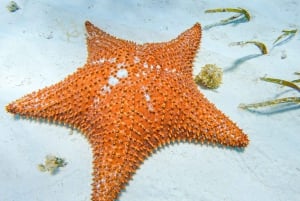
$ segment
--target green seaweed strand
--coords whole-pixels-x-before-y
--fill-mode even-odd
[[[272,106],[285,103],[293,103],[300,104],[300,97],[287,97],[283,98],[267,101],[257,103],[249,104],[241,104],[240,103],[239,108],[244,109],[256,108],[261,107]]]
[[[278,84],[284,86],[290,87],[298,91],[299,93],[300,91],[300,87],[293,83],[293,82],[297,82],[300,80],[296,80],[292,81],[292,82],[280,79],[273,78],[263,77],[259,79],[261,79],[261,80],[269,82]]]
[[[249,12],[245,9],[241,8],[237,7],[239,8],[219,8],[206,10],[205,13],[209,13],[224,12],[232,12],[239,13],[243,15],[244,15],[248,22],[249,21],[251,20],[251,16]],[[234,16],[230,18],[229,18],[226,20],[222,20],[223,22],[227,22],[236,18],[240,16],[239,14],[238,16]]]
[[[268,50],[266,45],[264,43],[257,41],[239,41],[241,42],[236,42],[229,44],[232,45],[238,45],[243,47],[244,45],[249,44],[253,44],[259,48],[262,54],[268,54]]]
[[[284,98],[283,98],[272,100],[257,103],[249,104],[240,104],[239,107],[243,109],[256,108],[261,107],[272,106],[285,103],[291,103],[300,104],[300,97],[286,97]],[[300,87],[293,83],[295,83],[300,82],[300,79],[295,80],[291,81],[288,81],[280,79],[267,77],[261,77],[260,79],[264,81],[273,83],[278,84],[282,86],[286,86],[294,89],[300,92]],[[299,73],[295,72],[295,74],[300,75]]]
[[[273,43],[274,44],[283,38],[289,36],[289,35],[294,36],[298,31],[298,29],[294,29],[292,30],[282,30],[282,34],[278,37],[277,38]]]

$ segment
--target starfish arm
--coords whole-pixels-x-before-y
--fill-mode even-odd
[[[233,122],[204,97],[197,89],[194,83],[190,83],[185,90],[182,86],[183,91],[187,91],[187,94],[177,93],[177,102],[173,104],[174,106],[166,109],[170,116],[165,118],[170,122],[170,137],[171,141],[194,141],[194,142],[218,144],[226,146],[239,147],[244,147],[248,145],[249,141],[247,135]]]
[[[80,68],[74,73],[68,76],[63,80],[57,83],[26,95],[19,99],[10,103],[6,106],[6,110],[11,113],[19,115],[26,118],[43,119],[53,122],[67,124],[80,130],[85,130],[89,124],[87,118],[90,112],[89,110],[93,104],[95,98],[91,94],[98,90],[91,85],[87,85],[84,83],[93,83],[97,82],[101,83],[100,76],[96,75],[101,73],[96,67],[85,66],[84,68]]]
[[[138,121],[147,126],[151,134],[147,136],[154,148],[175,141],[187,141],[206,142],[214,144],[220,144],[225,146],[240,147],[244,147],[248,145],[249,141],[247,135],[233,122],[204,97],[198,90],[196,84],[192,81],[186,80],[174,73],[172,74],[165,75],[164,79],[157,82],[154,80],[153,85],[146,87],[149,89],[147,93],[151,99],[143,105],[138,105],[140,118]],[[140,102],[143,102],[143,97],[139,98]],[[173,86],[180,86],[180,90],[176,87]],[[157,85],[156,83],[160,83],[162,85]]]
[[[62,100],[69,100],[71,92],[66,92],[67,87],[66,82],[68,82],[68,79],[65,80],[60,82],[56,84],[34,92],[24,96],[18,100],[14,101],[6,106],[6,110],[11,113],[21,115],[19,116],[34,118],[42,118],[47,119],[53,121],[58,121],[64,119],[62,116],[67,113],[69,107],[68,105],[69,101],[65,102]],[[72,90],[71,88],[68,90]]]
[[[133,42],[117,38],[109,34],[98,28],[88,21],[86,21],[85,24],[87,32],[87,46],[88,54],[87,63],[96,63],[102,60],[109,59],[117,58],[117,56],[119,60],[124,60],[128,59],[129,53],[134,51],[135,50],[136,44]]]
[[[148,63],[152,62],[150,57],[154,55],[157,63],[164,68],[171,68],[176,70],[176,71],[190,75],[192,75],[192,67],[194,59],[200,44],[201,36],[201,26],[198,22],[195,25],[181,34],[176,38],[168,42],[156,43],[147,43],[142,46],[144,54],[148,56]]]
[[[187,140],[191,141],[191,140],[202,143],[205,142],[227,146],[236,147],[246,147],[249,142],[247,135],[232,121],[223,113],[218,109],[211,103],[201,94],[195,89],[195,93],[191,97],[190,99],[185,101],[185,107],[180,107],[183,111],[182,120],[185,123],[180,124],[180,128],[185,131],[184,138]]]
[[[135,138],[133,133],[128,130],[126,131],[119,128],[115,128],[108,131],[105,129],[101,131],[103,138],[90,138],[90,142],[92,146],[93,154],[94,158],[93,163],[93,170],[92,197],[91,201],[114,201],[119,195],[121,191],[129,181],[144,159],[152,153],[150,147],[145,146],[142,142]],[[116,129],[118,129],[118,132],[112,132]]]

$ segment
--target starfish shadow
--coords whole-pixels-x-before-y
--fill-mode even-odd
[[[224,72],[230,72],[234,70],[247,61],[258,57],[263,55],[261,54],[250,54],[252,55],[248,55],[238,59],[234,61],[232,65],[224,70]]]

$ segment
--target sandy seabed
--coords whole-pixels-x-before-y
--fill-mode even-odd
[[[232,23],[222,26],[215,26],[203,30],[201,46],[194,65],[194,75],[198,73],[203,65],[210,63],[220,66],[224,71],[224,80],[220,88],[213,90],[199,88],[207,98],[239,125],[250,138],[250,144],[243,152],[210,146],[184,143],[168,146],[159,150],[144,163],[119,197],[119,201],[169,201],[218,201],[222,200],[239,201],[259,201],[264,200],[283,201],[294,201],[300,199],[300,105],[293,105],[260,109],[253,113],[238,108],[239,103],[250,103],[290,96],[299,96],[299,92],[259,80],[260,77],[266,76],[290,80],[300,79],[294,72],[300,72],[300,39],[299,34],[273,45],[273,41],[280,35],[283,29],[300,29],[300,1],[292,0],[219,1],[215,0],[165,1],[98,1],[86,0],[68,1],[48,0],[32,1],[22,0],[16,1],[20,8],[15,12],[9,12],[6,7],[10,1],[3,0],[0,7],[0,95],[0,200],[7,201],[39,200],[48,201],[86,201],[90,199],[91,187],[92,158],[90,146],[81,134],[63,126],[36,121],[18,119],[7,113],[4,108],[10,102],[30,92],[57,82],[84,64],[87,57],[84,24],[85,20],[89,20],[99,27],[113,35],[140,43],[168,41],[198,21],[205,28],[232,15],[228,13],[204,14],[205,9],[228,7],[245,7],[252,15],[250,22]],[[42,163],[47,154],[53,154],[65,158],[69,164],[54,175],[50,175],[37,170],[37,164]],[[269,50],[268,55],[261,55],[259,49],[251,44],[243,47],[228,45],[232,42],[254,40],[265,42]]]

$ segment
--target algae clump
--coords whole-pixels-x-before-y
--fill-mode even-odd
[[[12,1],[11,0],[7,6],[8,11],[10,12],[14,12],[20,9],[20,8],[17,4],[16,2]]]
[[[38,165],[38,169],[43,172],[45,172],[47,171],[51,173],[52,174],[53,174],[57,171],[59,167],[63,167],[67,164],[64,159],[51,155],[47,155],[45,160],[45,164],[40,164]]]
[[[217,65],[213,64],[207,64],[203,67],[202,67],[200,72],[194,79],[197,84],[203,85],[206,87],[211,89],[215,89],[219,87],[222,82],[223,72],[221,67],[220,69]]]

